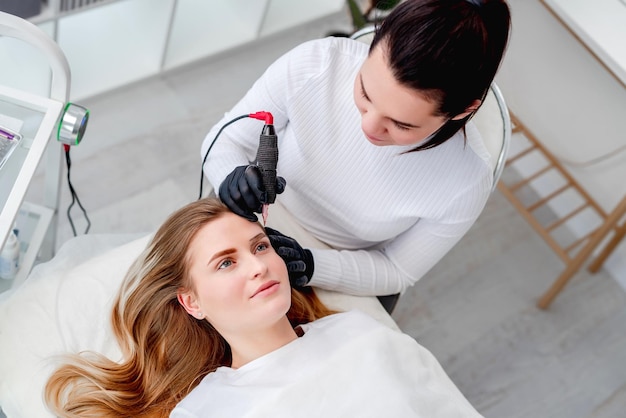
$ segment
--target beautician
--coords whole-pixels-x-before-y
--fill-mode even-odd
[[[262,110],[273,113],[279,149],[276,205],[270,206],[270,218],[278,205],[308,233],[331,249],[305,248],[289,236],[290,230],[269,231],[272,244],[288,264],[293,285],[308,285],[358,295],[382,295],[398,293],[415,283],[453,247],[477,219],[488,199],[493,179],[487,151],[475,126],[469,121],[482,102],[500,64],[509,38],[510,12],[504,0],[408,0],[400,3],[379,27],[371,45],[346,38],[328,38],[309,41],[288,52],[271,65],[246,94],[209,132],[202,146],[203,158],[220,128],[236,116]],[[202,168],[223,202],[239,215],[255,221],[266,199],[260,173],[253,162],[259,142],[259,122],[247,119],[231,125],[220,134]]]

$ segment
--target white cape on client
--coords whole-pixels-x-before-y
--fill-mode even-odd
[[[302,417],[403,417],[452,418],[481,416],[469,403],[452,382],[432,354],[409,336],[387,327],[357,309],[323,318],[302,327],[306,333],[295,341],[238,369],[223,367],[208,375],[173,411],[171,417],[283,417],[287,418]]]

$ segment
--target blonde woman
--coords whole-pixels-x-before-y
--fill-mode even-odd
[[[95,353],[72,355],[50,377],[45,390],[45,400],[54,414],[63,417],[211,417],[384,416],[475,417],[479,415],[447,377],[433,356],[408,336],[391,329],[358,311],[335,313],[321,303],[312,289],[292,290],[286,266],[261,226],[231,212],[217,200],[205,199],[187,205],[170,216],[129,271],[115,303],[112,316],[113,329],[123,355],[123,361],[118,363]]]

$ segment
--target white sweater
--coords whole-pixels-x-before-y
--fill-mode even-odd
[[[351,417],[452,418],[477,418],[481,417],[449,378],[433,355],[409,336],[388,328],[360,311],[351,311],[329,316],[303,326],[305,334],[298,339],[237,369],[221,367],[206,376],[196,388],[180,402],[170,415],[171,418],[227,417],[248,418],[266,417],[285,418]]]
[[[334,249],[312,249],[316,269],[310,284],[325,289],[360,295],[380,295],[400,292],[416,282],[456,244],[479,216],[490,193],[492,178],[489,156],[473,123],[466,127],[467,143],[462,131],[443,144],[430,150],[401,154],[414,146],[374,146],[366,139],[360,127],[361,118],[353,99],[353,83],[368,50],[367,44],[345,38],[325,38],[304,43],[284,55],[272,64],[241,100],[208,134],[202,146],[203,157],[221,127],[235,117],[259,111],[269,111],[273,114],[279,147],[278,175],[287,179],[286,191],[276,198],[305,230]],[[263,122],[245,118],[225,128],[215,143],[203,168],[206,176],[216,190],[227,175],[237,166],[247,164],[255,158]]]

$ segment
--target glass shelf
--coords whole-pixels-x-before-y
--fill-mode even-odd
[[[42,157],[45,153],[64,105],[57,101],[6,87],[0,85],[0,114],[22,121],[20,132],[24,137],[0,171],[0,247],[2,247],[10,231],[17,225],[20,230],[19,236],[22,246],[20,269],[16,278],[11,281],[2,280],[0,284],[0,292],[23,281],[30,271],[44,242],[46,235],[50,230],[56,207],[38,206],[24,201],[24,197]],[[60,173],[51,173],[46,172],[45,176],[55,176],[56,180],[53,187],[60,188]],[[53,144],[59,147],[58,156],[60,160],[60,144]]]
[[[12,288],[16,288],[24,282],[33,267],[36,263],[39,250],[42,245],[47,232],[53,218],[54,212],[52,209],[42,206],[33,204],[29,202],[23,202],[18,214],[16,224],[19,231],[18,238],[20,242],[20,254],[18,271],[16,276],[13,280],[0,279],[0,293]]]

